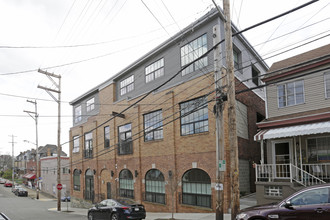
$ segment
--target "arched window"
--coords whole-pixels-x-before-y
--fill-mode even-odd
[[[80,183],[80,179],[81,171],[77,169],[75,169],[73,173],[73,186],[75,191],[80,191],[80,185],[81,185]]]
[[[127,169],[125,169],[121,171],[119,175],[119,195],[122,197],[130,198],[134,198],[134,189],[133,176],[131,172]]]
[[[145,196],[145,200],[151,202],[165,204],[165,182],[164,175],[159,170],[155,169],[151,169],[146,173],[145,182],[146,192]]]
[[[191,169],[184,174],[182,178],[182,203],[185,204],[197,206],[207,207],[211,207],[211,180],[209,176],[205,171],[198,169]]]

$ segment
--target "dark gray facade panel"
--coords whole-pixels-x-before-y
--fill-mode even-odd
[[[131,99],[146,93],[156,88],[165,82],[180,71],[181,67],[181,47],[201,36],[204,34],[207,34],[207,50],[211,49],[213,45],[212,30],[213,26],[219,22],[219,18],[216,18],[211,20],[208,24],[198,28],[191,27],[191,31],[182,38],[180,42],[174,42],[168,47],[164,50],[151,57],[148,60],[132,71],[122,75],[121,77],[116,79],[116,100],[118,101],[124,99]],[[180,72],[176,77],[166,84],[166,88],[171,87],[180,83],[208,73],[213,70],[213,52],[208,54],[208,66],[190,73],[184,76]],[[145,72],[145,68],[149,65],[162,58],[164,58],[164,76],[161,77],[146,84]],[[134,73],[134,90],[125,94],[121,96],[120,93],[120,82],[128,77],[132,75]],[[161,90],[164,88],[159,88]]]
[[[99,94],[97,93],[93,93],[95,94],[92,94],[74,105],[73,106],[73,126],[77,126],[86,122],[87,122],[88,118],[91,116],[97,115],[99,113],[100,107]],[[75,120],[75,110],[77,106],[81,106],[81,121],[80,121],[76,123]],[[94,109],[88,112],[87,111],[87,107],[86,102],[92,98],[94,97]],[[105,102],[104,104],[106,104]]]

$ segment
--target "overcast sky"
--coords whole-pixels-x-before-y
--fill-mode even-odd
[[[38,68],[62,76],[62,94],[61,143],[64,151],[69,154],[69,130],[72,125],[72,107],[69,102],[108,79],[158,45],[200,17],[215,6],[211,0],[68,0],[0,0],[0,25],[1,29],[0,42],[0,154],[12,154],[11,135],[14,135],[15,156],[21,152],[35,147],[36,138],[35,125],[35,120],[23,111],[34,111],[34,105],[25,100],[36,100],[39,117],[39,145],[57,144],[57,104],[49,94],[36,87],[39,85],[56,89],[51,81],[44,75],[37,72]],[[330,23],[330,0],[321,0],[312,5],[267,24],[243,34],[265,60],[270,67],[273,62],[325,45],[329,43]],[[231,16],[234,23],[240,30],[257,23],[308,2],[303,0],[236,0],[231,2]],[[273,56],[289,49],[291,50],[280,55]],[[223,1],[215,0],[222,7]],[[297,49],[291,48],[305,44]],[[322,37],[321,41],[316,39]]]

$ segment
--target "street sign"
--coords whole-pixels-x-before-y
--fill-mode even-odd
[[[62,190],[62,184],[57,184],[57,188],[58,190]]]
[[[222,191],[223,189],[223,184],[221,183],[217,183],[215,186],[215,190],[218,191]]]
[[[226,171],[226,161],[224,160],[220,160],[219,163],[219,171]]]

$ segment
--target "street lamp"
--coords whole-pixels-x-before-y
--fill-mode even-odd
[[[38,148],[38,118],[37,107],[37,103],[35,99],[35,101],[27,100],[27,102],[29,102],[35,105],[35,110],[34,112],[28,111],[23,111],[29,114],[35,121],[36,127],[36,144],[35,142],[36,148],[36,171],[37,187],[36,191],[37,195],[36,194],[36,199],[39,199],[39,166],[39,162],[38,153],[39,155]],[[27,140],[26,142],[28,142]],[[30,141],[29,143],[31,143]]]

